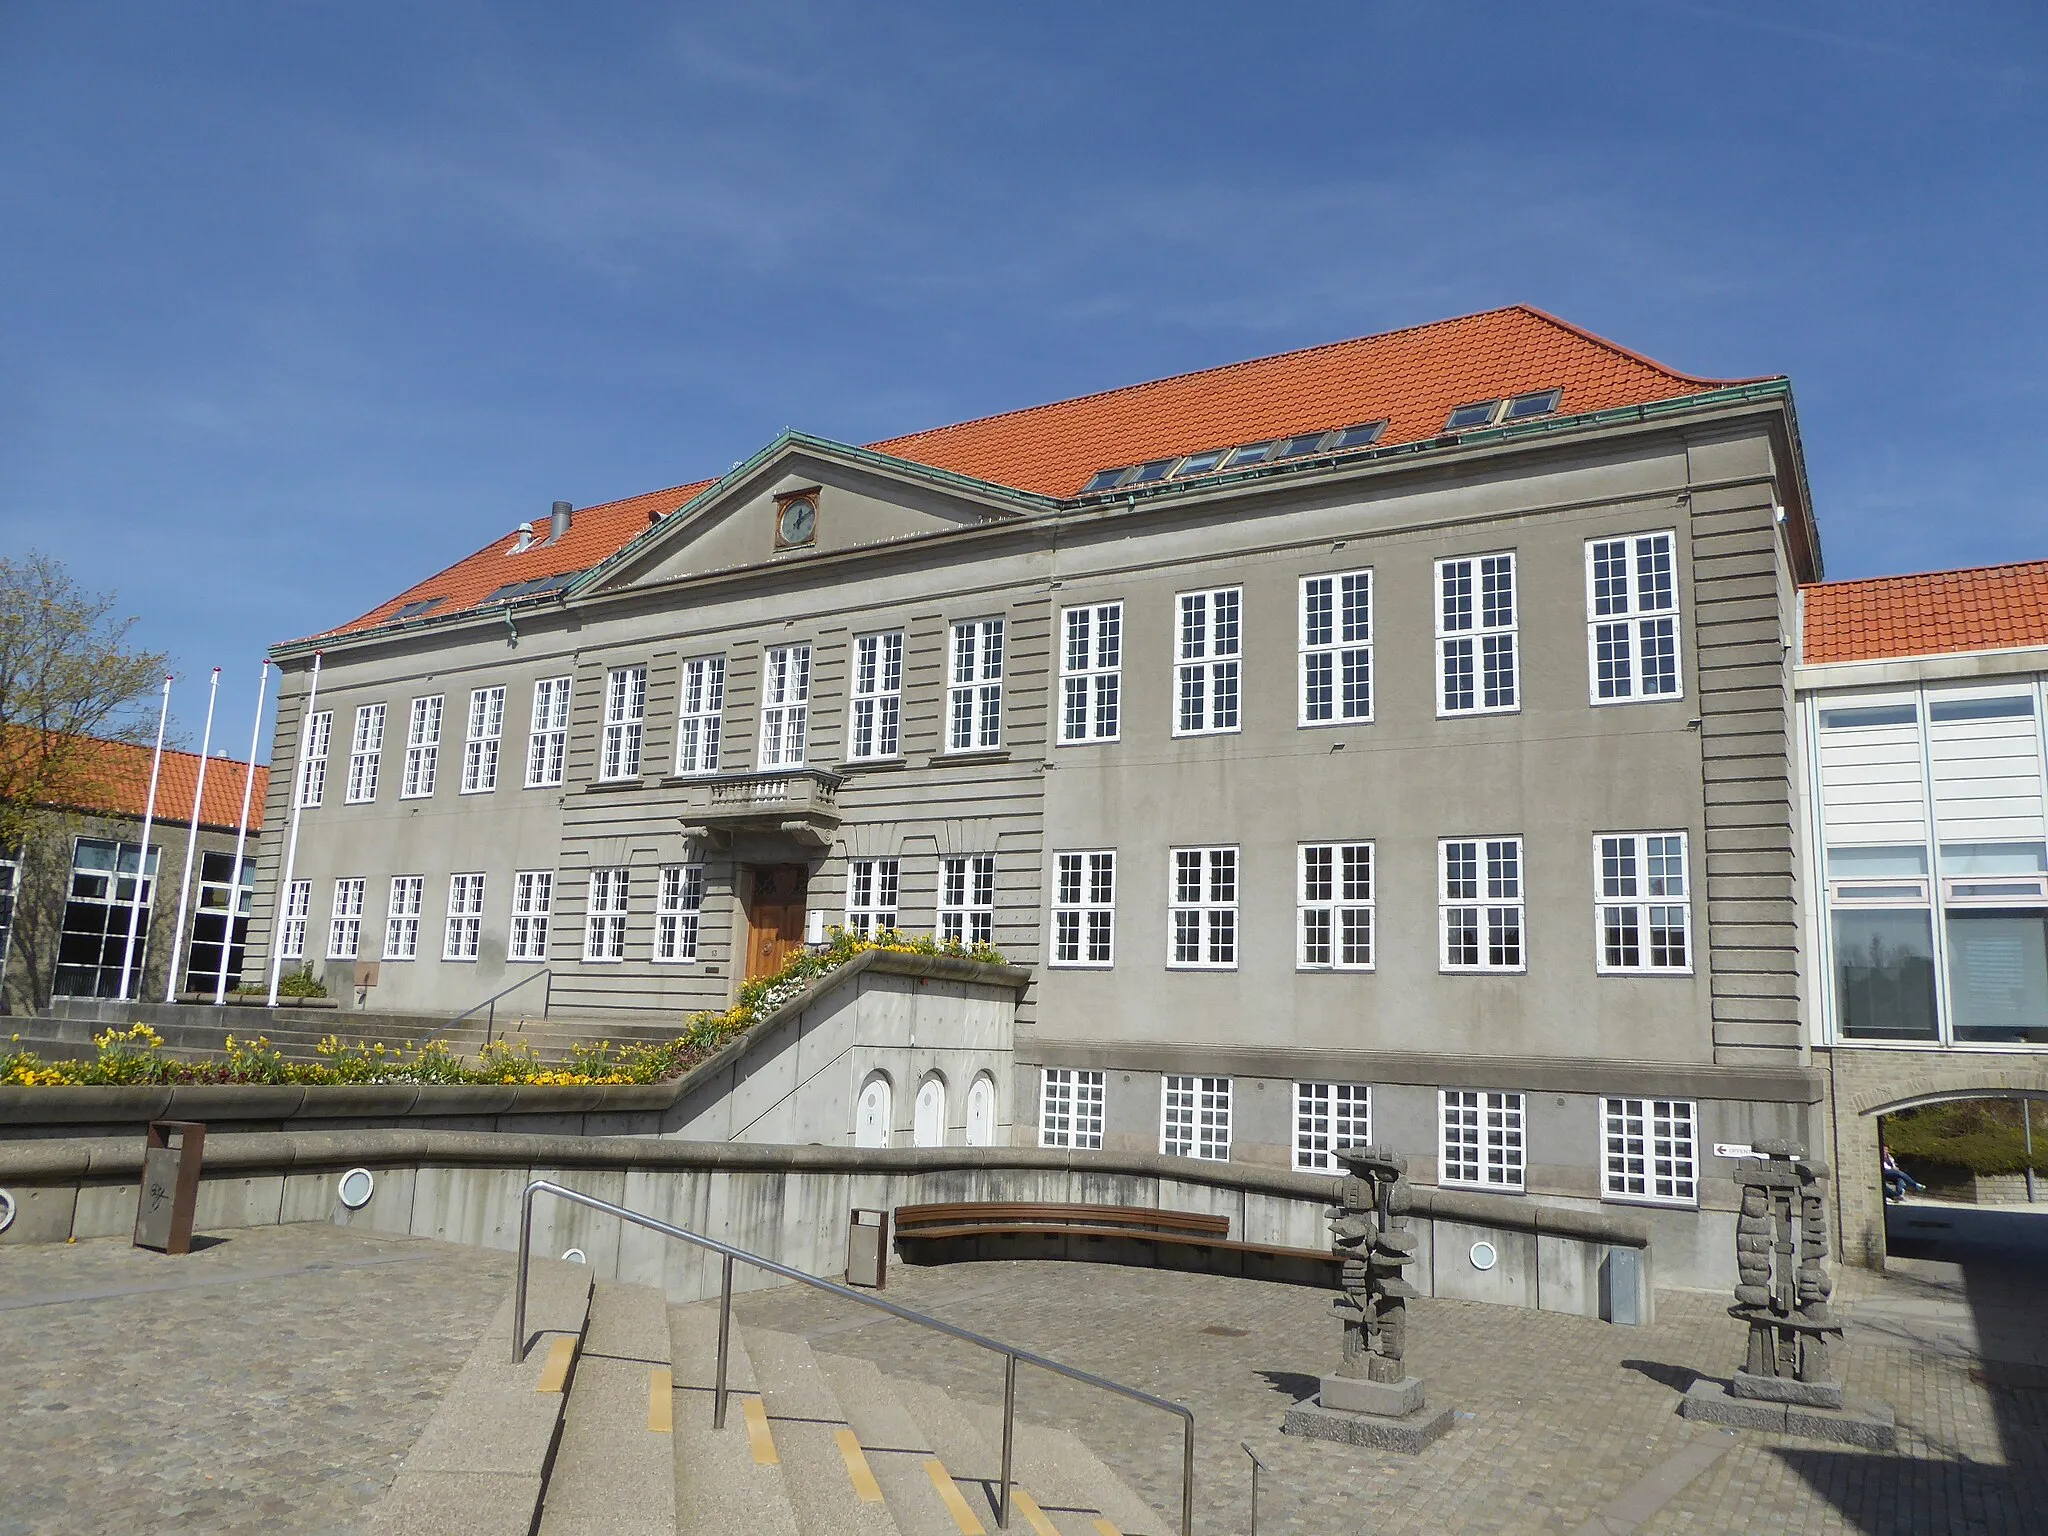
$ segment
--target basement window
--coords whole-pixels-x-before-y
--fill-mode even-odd
[[[1453,409],[1446,423],[1445,431],[1460,431],[1476,429],[1491,425],[1502,403],[1499,399],[1465,404]]]
[[[1559,406],[1562,391],[1559,387],[1540,391],[1522,394],[1510,399],[1503,420],[1509,423],[1526,420],[1554,412]]]

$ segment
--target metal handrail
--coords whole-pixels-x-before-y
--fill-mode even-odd
[[[1258,1526],[1261,1471],[1268,1470],[1247,1441],[1241,1441],[1241,1448],[1251,1460],[1251,1519],[1249,1536],[1257,1536]]]
[[[1008,1529],[1011,1503],[1016,1374],[1020,1361],[1179,1416],[1184,1424],[1181,1536],[1191,1536],[1195,1419],[1188,1407],[993,1339],[623,1207],[543,1179],[529,1182],[523,1193],[513,1327],[512,1363],[519,1364],[526,1354],[525,1324],[534,1195],[547,1193],[723,1256],[713,1421],[713,1429],[722,1429],[725,1423],[733,1269],[735,1260],[1005,1356],[1005,1376],[1001,1479],[997,1515],[998,1528]]]
[[[551,967],[531,973],[471,1007],[448,1021],[451,1028],[481,1009],[489,1008],[485,1045],[490,1044],[494,1032],[495,1016],[495,1002],[537,979],[547,978],[549,985],[543,1004],[543,1018],[547,1015],[549,1004],[551,1000]]]

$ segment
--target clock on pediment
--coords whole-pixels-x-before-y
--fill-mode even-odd
[[[794,549],[812,545],[816,538],[818,515],[818,487],[778,494],[774,498],[776,509],[774,532],[774,547],[778,550]]]

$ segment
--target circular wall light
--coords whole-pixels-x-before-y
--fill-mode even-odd
[[[1490,1242],[1480,1241],[1473,1244],[1470,1251],[1470,1260],[1475,1269],[1482,1271],[1489,1271],[1494,1268],[1498,1257],[1496,1248]]]
[[[560,1256],[563,1261],[581,1264],[587,1264],[587,1257],[582,1249],[571,1247]]]
[[[352,1211],[362,1209],[373,1196],[375,1184],[374,1177],[368,1169],[357,1167],[344,1173],[338,1182],[338,1196],[345,1208]]]
[[[11,1225],[15,1217],[17,1208],[15,1197],[8,1190],[0,1189],[0,1232],[5,1232]]]

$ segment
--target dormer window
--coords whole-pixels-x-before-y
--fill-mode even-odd
[[[1503,420],[1508,423],[1526,420],[1556,412],[1561,400],[1561,388],[1553,388],[1514,396],[1509,400]]]
[[[1502,404],[1499,399],[1465,404],[1452,409],[1444,430],[1451,432],[1472,430],[1492,425]]]

